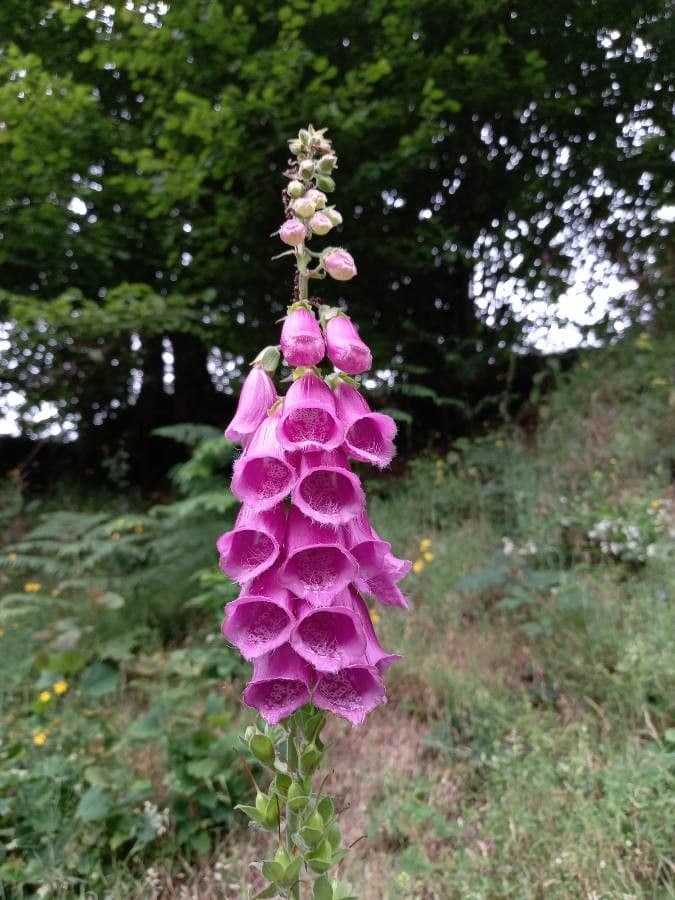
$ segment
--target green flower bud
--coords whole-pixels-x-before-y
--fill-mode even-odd
[[[303,774],[308,775],[314,773],[322,758],[323,754],[315,744],[312,744],[307,747],[300,757],[300,764]]]
[[[287,795],[288,805],[294,811],[300,811],[305,808],[309,800],[305,790],[297,782],[293,782],[288,789]]]
[[[310,140],[310,134],[308,130],[304,129],[300,129],[298,136],[299,140],[304,144],[308,144]]]
[[[302,182],[296,179],[292,179],[289,183],[287,187],[287,191],[289,195],[293,198],[298,198],[303,196],[305,192],[305,187]]]
[[[301,177],[305,180],[307,180],[313,177],[315,168],[314,163],[312,160],[307,159],[302,161],[299,165],[298,170]]]
[[[318,171],[323,174],[330,174],[337,164],[337,157],[333,154],[326,154],[320,158],[317,164]]]
[[[287,851],[284,847],[280,846],[277,850],[274,857],[274,861],[285,868],[291,863],[291,858]]]
[[[342,224],[343,220],[341,213],[332,207],[328,207],[323,211],[325,215],[329,218],[334,227]]]
[[[269,766],[273,765],[275,757],[275,752],[274,745],[270,739],[265,735],[258,733],[252,737],[249,743],[249,748],[253,756],[265,765]]]
[[[256,357],[250,365],[259,365],[270,375],[274,374],[279,364],[281,356],[279,346],[266,346]],[[248,728],[246,735],[249,745],[254,735],[249,735]]]
[[[300,141],[295,139],[289,141],[289,147],[291,154],[298,155],[302,149],[302,145]]]
[[[320,174],[317,177],[316,182],[319,189],[330,192],[335,190],[336,185],[334,179],[328,175]]]

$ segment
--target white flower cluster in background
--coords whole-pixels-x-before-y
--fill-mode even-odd
[[[158,807],[150,801],[146,800],[143,805],[143,812],[150,826],[157,837],[163,836],[168,830],[170,816],[170,812],[168,807],[160,811]]]
[[[672,542],[675,538],[675,520],[673,516],[673,505],[671,500],[656,500],[651,502],[647,510],[634,513],[635,518],[605,517],[596,522],[587,532],[588,539],[597,546],[602,554],[630,562],[644,562],[649,558],[666,557],[672,548]]]

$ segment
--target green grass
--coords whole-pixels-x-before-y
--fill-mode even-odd
[[[673,543],[675,514],[670,476],[673,460],[673,390],[668,380],[669,344],[641,337],[608,350],[589,352],[539,406],[539,425],[534,441],[510,426],[476,439],[457,441],[446,456],[417,458],[401,478],[373,478],[370,487],[372,519],[397,552],[418,562],[407,583],[413,611],[379,610],[382,642],[406,656],[389,674],[391,702],[349,739],[366,766],[345,784],[348,793],[367,783],[367,801],[360,825],[369,833],[346,862],[345,874],[363,898],[534,898],[665,898],[675,896],[675,692]],[[52,511],[39,541],[33,532],[4,556],[5,597],[0,603],[0,727],[0,897],[77,896],[89,889],[117,897],[178,896],[180,884],[203,899],[246,896],[245,859],[260,856],[231,808],[251,785],[233,741],[245,718],[236,698],[244,669],[215,633],[228,590],[211,562],[213,538],[231,515],[224,481],[209,490],[226,453],[212,440],[181,473],[185,498],[156,510],[111,509],[80,537],[64,534]],[[368,745],[388,722],[413,741],[410,767],[386,766],[386,748]],[[33,526],[41,508],[20,511],[13,499],[11,524]],[[61,677],[70,683],[67,695],[55,697],[52,684]],[[168,809],[166,834],[151,811]],[[38,699],[42,689],[53,693],[47,704]],[[33,594],[23,588],[32,581],[41,585]],[[47,743],[32,743],[42,729]]]

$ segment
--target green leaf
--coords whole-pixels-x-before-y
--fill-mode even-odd
[[[204,758],[204,759],[193,761],[187,764],[186,769],[191,776],[200,780],[210,778],[216,772],[219,767],[218,762],[212,758]]]
[[[127,732],[127,736],[135,740],[149,740],[154,739],[160,736],[163,730],[163,719],[158,710],[152,710],[133,721]]]
[[[84,792],[80,798],[75,814],[75,816],[85,822],[96,822],[104,820],[110,811],[112,800],[111,794],[106,790],[98,786],[92,786]]]
[[[333,889],[328,879],[325,875],[323,875],[315,881],[313,895],[314,900],[333,900]]]
[[[83,672],[80,684],[80,687],[84,694],[93,698],[98,698],[114,692],[118,688],[119,676],[118,670],[109,664],[97,662],[91,665]]]
[[[190,845],[198,854],[205,855],[211,851],[211,838],[207,831],[202,831],[192,837],[190,841]]]
[[[273,882],[279,882],[280,880],[284,876],[285,870],[284,866],[272,860],[267,860],[262,863],[261,870],[264,877]]]

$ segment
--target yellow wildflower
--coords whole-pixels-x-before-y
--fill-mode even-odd
[[[4,629],[0,628],[0,638],[2,638],[3,637],[5,633]]]
[[[432,545],[432,541],[428,538],[423,538],[420,542],[419,546],[421,553],[430,549]]]
[[[139,523],[134,526],[134,532],[137,534],[142,534],[144,530],[144,527],[142,523]]]
[[[651,382],[653,386],[668,386],[668,380],[662,377],[654,377]]]
[[[653,510],[659,509],[662,504],[662,501],[658,499],[651,501],[650,506]]]
[[[581,363],[581,367],[584,369],[588,369],[590,368],[590,364],[587,360],[583,360]]]
[[[505,442],[501,439],[498,439],[494,441],[496,447],[503,447]]]
[[[416,559],[412,566],[412,571],[416,574],[421,573],[425,566],[424,560],[420,559]]]
[[[9,552],[8,559],[11,561],[17,561],[15,560],[19,557],[18,556],[16,552],[11,552],[10,554]]]
[[[39,701],[42,703],[48,703],[52,698],[50,691],[44,690],[39,694]]]
[[[28,593],[33,593],[37,592],[41,590],[42,586],[39,582],[27,582],[24,586],[24,591]]]
[[[69,686],[66,680],[61,679],[53,684],[54,693],[60,696],[64,694],[69,690]]]
[[[33,735],[33,744],[37,746],[44,746],[47,741],[47,732],[44,730],[36,730]]]
[[[50,591],[52,597],[58,597],[60,593],[60,590],[57,588],[55,588]]]
[[[423,557],[426,562],[432,562],[434,558],[434,554],[428,551],[423,553]]]
[[[374,609],[373,609],[369,611],[370,613],[370,617],[373,624],[377,624],[380,620],[380,615],[378,611]]]

